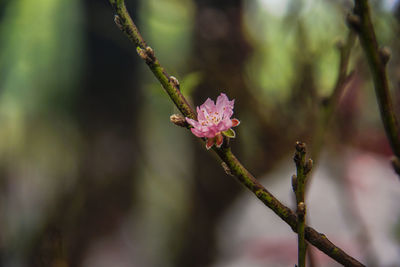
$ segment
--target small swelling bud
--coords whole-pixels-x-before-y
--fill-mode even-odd
[[[170,121],[176,125],[182,127],[187,127],[189,126],[184,116],[178,114],[174,114],[170,116]]]
[[[222,162],[221,165],[223,168],[226,174],[230,176],[234,176],[233,175],[230,169],[225,162]]]
[[[297,212],[299,216],[305,216],[306,211],[306,207],[304,202],[300,202],[297,207]]]
[[[123,30],[123,26],[121,22],[120,16],[119,15],[115,15],[114,18],[114,22],[118,27],[122,32]]]
[[[172,85],[173,86],[179,90],[180,90],[180,84],[178,80],[178,79],[173,76],[170,76],[169,79],[169,81]]]
[[[298,208],[300,212],[304,212],[305,210],[305,203],[304,202],[300,202],[298,205]]]
[[[138,54],[140,57],[141,58],[144,60],[147,60],[147,55],[144,49],[143,49],[139,47],[137,47],[137,49],[136,49]]]
[[[352,14],[348,14],[347,17],[346,21],[348,26],[352,29],[356,31],[359,31],[361,22],[360,17],[356,15]]]
[[[297,152],[301,153],[305,153],[306,149],[306,144],[301,142],[297,141],[295,147]]]
[[[305,165],[304,171],[306,175],[307,174],[312,170],[313,164],[313,160],[311,159],[309,159]]]
[[[143,49],[138,46],[136,50],[137,50],[138,55],[144,60],[145,60],[147,64],[152,63],[154,63],[156,61],[154,53],[154,50],[150,47],[148,46],[144,49]]]
[[[384,65],[386,65],[390,59],[391,55],[391,52],[389,48],[385,46],[386,47],[382,47],[379,51],[380,56],[382,61]]]
[[[149,58],[152,62],[155,62],[156,60],[155,56],[154,51],[150,46],[147,46],[145,50],[146,50],[146,53]]]

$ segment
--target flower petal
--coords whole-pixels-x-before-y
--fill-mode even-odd
[[[200,111],[202,109],[204,109],[209,113],[215,112],[216,110],[214,101],[209,98],[207,98],[207,99],[204,104],[203,103],[200,107]]]
[[[232,121],[230,119],[226,119],[221,121],[216,125],[216,127],[218,132],[226,131],[227,130],[232,127]]]
[[[220,115],[224,118],[229,118],[232,116],[233,112],[233,106],[234,100],[230,101],[229,100],[227,96],[225,94],[221,93],[221,94],[217,99],[216,108]]]
[[[185,117],[187,118],[185,118],[188,123],[194,127],[198,127],[200,125],[199,122],[196,121],[192,119]]]
[[[196,136],[200,138],[205,137],[204,133],[200,131],[196,128],[192,128],[190,129],[192,133]]]
[[[240,124],[239,120],[235,119],[230,119],[233,113],[234,100],[229,100],[225,93],[221,93],[218,97],[216,102],[215,102],[209,98],[199,107],[197,107],[197,111],[198,121],[186,117],[186,121],[192,126],[191,130],[194,135],[198,137],[203,137],[207,138],[208,142],[208,148],[212,147],[215,142],[220,146],[222,145],[223,139],[222,133],[233,139],[235,135],[234,131],[229,129]]]
[[[208,127],[204,132],[205,137],[210,138],[211,138],[215,137],[218,132],[219,132],[218,129],[214,126],[210,127]]]
[[[205,117],[204,110],[199,108],[200,107],[197,107],[197,111],[198,121],[201,122],[199,121],[204,121],[205,119]]]
[[[221,106],[224,106],[229,104],[229,100],[227,96],[225,95],[227,94],[221,93],[220,96],[219,95],[216,101],[216,104],[217,108]]]

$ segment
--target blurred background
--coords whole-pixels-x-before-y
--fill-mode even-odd
[[[218,160],[189,132],[170,123],[169,116],[177,111],[159,84],[136,54],[135,48],[114,24],[112,6],[105,0],[0,0],[0,267],[44,266],[62,267],[73,266],[161,266],[165,267],[210,266],[295,266],[297,255],[295,234],[232,177],[226,175]],[[368,266],[400,266],[400,184],[390,165],[391,152],[382,127],[368,67],[358,42],[352,51],[349,68],[355,72],[331,119],[325,117],[324,100],[332,94],[339,67],[338,41],[347,39],[348,31],[344,20],[352,5],[352,1],[300,0],[163,0],[126,0],[127,5],[142,34],[168,72],[179,79],[183,94],[197,107],[208,97],[215,99],[222,91],[235,101],[235,117],[242,121],[232,146],[235,153],[254,175],[288,206],[293,207],[294,199],[289,179],[295,171],[292,156],[297,139],[306,142],[316,167],[309,189],[309,223]],[[378,40],[393,51],[388,70],[396,112],[400,115],[400,6],[395,0],[371,1]],[[340,266],[329,258],[311,248],[309,266]]]

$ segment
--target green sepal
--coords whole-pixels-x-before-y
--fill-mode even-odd
[[[236,136],[236,134],[234,130],[233,129],[229,129],[227,130],[222,132],[223,134],[224,135],[229,138],[235,138]]]

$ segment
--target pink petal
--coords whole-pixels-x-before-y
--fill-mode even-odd
[[[225,131],[231,128],[232,126],[232,121],[230,119],[226,119],[222,121],[217,125],[218,132]]]
[[[217,99],[217,102],[216,107],[220,115],[229,118],[232,114],[232,108],[230,104],[230,102],[225,94],[221,94]]]
[[[203,133],[202,132],[195,128],[192,128],[190,129],[192,133],[196,136],[200,138],[205,137]]]
[[[221,106],[225,106],[229,104],[229,100],[227,96],[225,95],[227,94],[221,93],[220,96],[219,95],[216,101],[216,104],[217,108]]]
[[[205,115],[203,111],[203,110],[198,107],[197,108],[197,112],[198,120],[201,121],[205,120]]]
[[[222,103],[225,105],[221,105],[219,108],[219,113],[220,111],[224,118],[230,118],[232,116],[233,112],[233,106],[234,100],[230,101],[226,100],[226,102]]]
[[[217,128],[214,125],[213,127],[209,127],[205,133],[204,131],[205,137],[210,138],[211,138],[215,137],[218,132],[219,132]]]
[[[194,127],[198,127],[200,125],[199,122],[196,121],[192,119],[185,117],[187,118],[185,118],[188,123]]]
[[[208,97],[204,104],[200,106],[200,110],[203,109],[205,109],[208,113],[215,112],[216,108],[215,107],[214,101],[213,101],[209,98]]]

